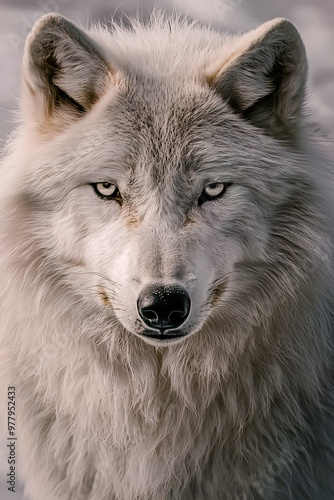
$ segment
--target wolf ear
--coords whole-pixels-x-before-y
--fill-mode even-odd
[[[46,132],[51,128],[58,129],[80,117],[93,106],[96,101],[104,94],[108,85],[112,79],[111,73],[97,45],[81,30],[66,19],[57,14],[47,14],[39,19],[27,39],[23,62],[23,102],[30,119],[32,114],[37,125]]]
[[[297,127],[303,103],[307,73],[307,63],[304,46],[300,36],[295,27],[288,21],[284,19],[275,19],[246,34],[239,40],[237,50],[225,60],[208,69],[206,75],[208,83],[226,100],[235,112],[245,119],[274,137],[294,143],[296,139]]]

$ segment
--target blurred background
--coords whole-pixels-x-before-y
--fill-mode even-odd
[[[161,0],[157,3],[151,0],[61,0],[1,0],[0,31],[0,148],[4,145],[6,139],[15,126],[13,115],[18,106],[17,99],[20,95],[20,69],[25,39],[37,19],[46,12],[58,12],[85,27],[98,20],[109,22],[113,18],[117,20],[126,16],[138,14],[145,19],[156,4],[168,13],[175,10],[222,30],[227,30],[233,33],[254,28],[267,20],[277,17],[286,17],[294,23],[301,34],[306,46],[309,64],[308,108],[311,122],[316,124],[314,130],[323,148],[327,149],[328,155],[334,159],[334,0],[251,0]],[[6,439],[0,439],[0,500],[22,500],[22,488],[18,487],[16,493],[8,492],[6,483],[7,457]]]

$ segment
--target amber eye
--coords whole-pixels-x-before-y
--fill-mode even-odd
[[[210,183],[204,188],[198,200],[198,204],[201,205],[205,202],[207,201],[211,201],[222,197],[224,194],[226,190],[231,184],[232,183]]]
[[[116,185],[109,182],[103,182],[101,183],[97,183],[91,184],[94,190],[98,196],[104,199],[110,200],[114,200],[120,203],[122,202],[122,197]]]

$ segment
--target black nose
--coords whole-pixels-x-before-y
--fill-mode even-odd
[[[167,329],[175,329],[181,326],[189,315],[191,301],[187,292],[181,286],[171,286],[151,285],[144,289],[141,293],[137,302],[138,313],[145,324],[150,328],[162,330],[162,332]]]

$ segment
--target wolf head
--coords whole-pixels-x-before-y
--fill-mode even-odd
[[[222,332],[233,322],[259,323],[259,318],[270,318],[279,303],[287,304],[293,297],[305,294],[317,270],[311,250],[317,240],[318,217],[313,209],[314,189],[305,169],[300,149],[301,115],[307,68],[303,43],[294,26],[284,19],[276,19],[244,35],[230,38],[186,22],[156,20],[146,27],[134,26],[128,30],[117,28],[112,34],[96,28],[88,34],[59,15],[49,14],[39,20],[27,40],[23,70],[23,121],[25,160],[20,162],[12,188],[23,202],[27,222],[25,239],[40,260],[38,269],[48,269],[56,287],[60,284],[88,308],[101,311],[112,325],[122,326],[130,333],[158,346],[183,341],[208,325]]]

